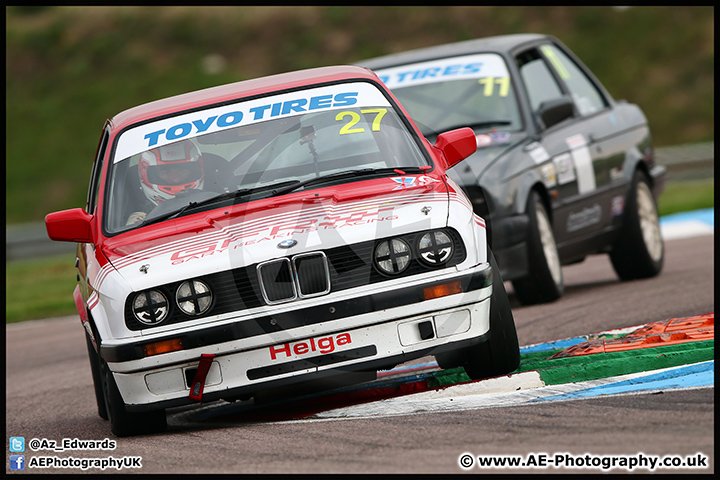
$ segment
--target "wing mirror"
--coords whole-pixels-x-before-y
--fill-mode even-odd
[[[477,150],[477,141],[474,131],[468,127],[464,127],[439,134],[435,143],[434,147],[442,151],[447,162],[447,168],[450,168],[471,155]]]
[[[75,208],[47,214],[45,218],[46,229],[50,239],[56,241],[61,241],[87,243],[93,243],[91,223],[93,217],[81,208]]]
[[[545,101],[540,104],[537,112],[545,127],[548,128],[561,122],[566,119],[574,116],[574,104],[572,99],[567,96],[564,96]]]

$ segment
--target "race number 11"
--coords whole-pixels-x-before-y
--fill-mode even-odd
[[[484,96],[492,96],[494,92],[494,86],[496,82],[499,86],[499,96],[504,97],[508,96],[510,81],[510,76],[506,77],[501,77],[497,78],[493,77],[480,78],[478,81],[479,84],[484,85],[484,90],[483,92]]]

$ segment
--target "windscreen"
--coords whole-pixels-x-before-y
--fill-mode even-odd
[[[428,168],[431,162],[420,150],[418,142],[386,97],[375,85],[367,82],[352,82],[312,88],[264,97],[180,115],[145,124],[125,131],[118,140],[110,173],[109,194],[105,206],[105,229],[110,235],[141,226],[154,219],[171,218],[193,203],[212,204],[214,198],[244,202],[273,195],[289,186],[300,185],[304,188],[317,188],[333,182],[359,180],[352,172],[365,173],[397,168]]]
[[[518,130],[522,127],[515,94],[507,67],[502,57],[496,54],[477,54],[442,59],[376,70],[377,75],[392,91],[425,135],[429,136],[456,128],[468,126],[476,130],[493,129],[509,131]]]

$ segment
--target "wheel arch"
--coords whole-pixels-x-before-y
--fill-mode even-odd
[[[624,167],[625,179],[627,181],[629,189],[636,171],[642,171],[648,180],[651,188],[654,188],[654,180],[651,174],[651,170],[654,159],[654,155],[651,147],[648,146],[644,148],[640,143],[628,149],[625,153]],[[649,139],[647,141],[649,144]]]
[[[90,336],[91,341],[98,355],[100,355],[100,347],[102,340],[97,328],[96,324],[91,312],[88,310],[87,312],[88,318],[87,322],[84,322],[83,325],[86,331]]]
[[[651,190],[654,188],[654,180],[651,174],[650,175],[650,170],[647,164],[643,161],[637,161],[635,165],[632,170],[631,181],[632,183],[632,178],[636,171],[642,171],[649,183]]]
[[[553,212],[551,206],[550,195],[546,187],[543,182],[539,180],[535,180],[534,182],[528,182],[526,187],[519,191],[516,204],[516,211],[519,213],[526,213],[526,209],[528,200],[533,191],[537,192],[547,212],[551,225],[554,225]]]
[[[77,286],[73,294],[76,307],[78,311],[82,325],[92,344],[96,352],[99,354],[100,350],[101,338],[94,319],[92,313],[83,299],[78,287]]]
[[[494,205],[492,197],[486,189],[479,184],[462,186],[471,203],[473,209],[473,213],[481,217],[485,220],[486,236],[487,242],[489,247],[492,248],[492,224],[491,213],[494,209]]]

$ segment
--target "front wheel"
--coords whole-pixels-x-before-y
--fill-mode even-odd
[[[123,437],[137,435],[161,432],[166,430],[167,426],[167,421],[164,409],[154,411],[137,413],[127,411],[122,397],[113,376],[106,362],[100,358],[100,363],[105,406],[111,425],[111,429],[112,433],[119,437]]]
[[[86,344],[90,363],[93,382],[96,401],[98,409],[98,415],[105,420],[108,420],[108,416],[106,406],[103,390],[103,383],[99,356],[92,344],[90,339],[86,333]]]
[[[527,242],[528,272],[527,276],[512,282],[516,294],[520,302],[527,305],[554,301],[562,296],[564,292],[564,284],[559,256],[549,216],[540,196],[534,189],[529,196],[526,209],[529,219],[529,229]]]
[[[623,225],[610,253],[610,258],[614,269],[621,280],[629,280],[652,277],[658,274],[662,269],[664,260],[664,246],[659,225],[657,206],[646,175],[638,169],[634,175],[631,189],[627,198],[623,220]]]
[[[488,248],[488,258],[491,265],[493,276],[493,283],[490,307],[490,336],[486,341],[470,348],[465,359],[464,368],[470,378],[476,380],[508,374],[517,369],[520,363],[519,345],[513,316],[500,272],[492,253]]]

